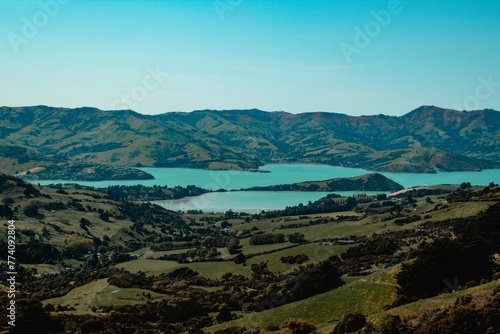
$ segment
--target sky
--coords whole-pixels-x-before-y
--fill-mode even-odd
[[[438,1],[396,0],[95,0],[0,0],[0,105],[11,106],[45,105],[71,108],[87,106],[108,110],[131,109],[144,114],[157,114],[173,111],[189,111],[203,109],[257,109],[295,113],[321,111],[358,115],[402,115],[424,104],[461,110],[492,108],[500,111],[500,0],[442,0]]]

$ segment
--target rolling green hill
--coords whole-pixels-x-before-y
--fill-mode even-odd
[[[14,177],[0,174],[0,218],[20,220],[17,232],[18,253],[26,246],[26,258],[33,263],[44,262],[36,257],[40,256],[53,264],[64,258],[81,257],[84,253],[73,251],[71,241],[75,241],[74,246],[78,246],[78,242],[89,242],[84,248],[101,247],[101,251],[112,250],[131,251],[149,240],[154,242],[191,240],[199,236],[179,214],[149,203],[136,203],[110,196],[106,193],[82,187],[55,188],[36,186]],[[44,253],[44,244],[51,244],[50,256]],[[5,245],[5,238],[0,243]],[[22,260],[22,256],[17,257]]]
[[[496,326],[493,319],[498,319],[499,275],[493,260],[499,253],[500,188],[496,185],[463,189],[458,186],[420,188],[390,196],[325,197],[315,202],[280,211],[250,215],[232,212],[221,214],[194,212],[172,212],[151,204],[133,202],[124,197],[79,186],[53,188],[33,185],[17,178],[0,174],[0,216],[5,222],[0,228],[0,233],[8,236],[8,221],[13,218],[16,232],[15,249],[17,330],[27,332],[34,326],[42,332],[60,332],[69,327],[74,332],[114,332],[118,326],[121,331],[159,333],[240,333],[245,328],[260,327],[252,333],[278,332],[280,324],[292,317],[317,327],[319,333],[331,333],[333,327],[342,322],[346,313],[361,312],[376,329],[370,333],[385,333],[391,317],[400,317],[393,327],[412,329],[430,319],[441,328],[454,328],[464,322],[463,314],[473,314],[466,324],[474,331],[451,331],[472,334],[480,326]],[[413,285],[412,275],[420,275],[418,282],[425,280],[431,292],[422,297],[420,287]],[[6,283],[8,267],[3,259],[0,263],[1,280]],[[0,241],[0,248],[6,255],[10,243],[5,238]],[[9,301],[6,293],[0,296],[2,303]],[[487,265],[486,271],[477,274],[482,265]],[[429,308],[436,316],[429,318]],[[0,287],[9,290],[4,282]],[[441,291],[446,295],[435,297]]]
[[[28,161],[21,161],[16,157],[1,162],[0,168],[9,173],[34,166],[45,165],[49,162],[82,159],[88,162],[117,166],[190,167],[220,169],[253,169],[266,163],[281,162],[320,163],[351,167],[358,167],[376,171],[407,172],[425,172],[487,169],[500,167],[500,154],[497,149],[500,142],[500,112],[492,110],[458,111],[429,106],[419,108],[401,117],[379,115],[357,117],[325,112],[294,114],[256,110],[201,110],[188,113],[172,112],[153,116],[143,115],[129,110],[104,111],[93,108],[66,109],[43,106],[29,107],[0,107],[0,140],[3,146],[31,152]]]

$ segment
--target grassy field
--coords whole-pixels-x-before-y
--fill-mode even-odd
[[[107,279],[101,279],[76,288],[72,290],[64,296],[43,301],[43,305],[51,304],[74,308],[76,310],[68,311],[64,311],[64,313],[75,314],[89,314],[96,313],[92,310],[98,311],[99,307],[110,306],[117,306],[130,305],[142,303],[149,301],[161,299],[165,295],[143,289],[133,288],[122,288],[108,284]]]
[[[500,280],[496,280],[485,284],[455,292],[441,295],[432,298],[424,299],[397,307],[387,311],[375,313],[367,317],[367,320],[376,324],[385,314],[399,315],[402,319],[413,316],[419,312],[422,307],[431,306],[434,308],[441,309],[454,303],[457,298],[462,295],[473,294],[482,291],[491,291],[500,285]]]
[[[59,305],[67,307],[73,307],[76,309],[73,311],[66,311],[73,314],[88,314],[95,300],[97,295],[104,289],[109,286],[106,279],[101,279],[90,283],[76,288],[72,290],[64,296],[50,299],[43,301],[44,305],[48,304]]]
[[[285,273],[292,270],[299,265],[291,265],[280,262],[280,257],[299,254],[307,254],[311,260],[306,263],[315,263],[326,259],[334,255],[339,255],[349,247],[348,245],[335,245],[331,246],[314,243],[298,245],[297,247],[281,250],[267,254],[252,257],[246,261],[246,265],[240,264],[236,265],[233,261],[207,262],[200,262],[180,264],[176,262],[172,261],[157,260],[153,258],[143,257],[117,265],[131,272],[136,272],[141,271],[150,275],[170,272],[181,267],[187,267],[198,272],[203,276],[212,279],[221,278],[224,273],[240,274],[247,277],[251,277],[251,265],[255,263],[268,262],[268,268],[272,271],[278,273]],[[254,246],[258,249],[263,246]],[[175,252],[182,252],[182,250],[178,250]]]
[[[423,306],[430,306],[440,309],[453,303],[459,295],[471,294],[481,291],[491,291],[500,285],[500,280],[495,281],[475,287],[456,292],[421,300],[385,311],[383,307],[389,304],[396,298],[396,288],[394,276],[400,266],[396,266],[365,277],[351,277],[345,278],[346,284],[340,288],[300,301],[288,304],[258,313],[240,313],[241,318],[227,323],[215,325],[206,329],[210,332],[233,326],[262,327],[279,324],[288,318],[294,317],[309,321],[318,326],[318,333],[329,333],[345,312],[360,312],[367,315],[367,320],[375,324],[386,314],[393,314],[405,318],[416,315]]]
[[[321,329],[329,330],[344,313],[356,310],[365,313],[369,313],[381,309],[388,300],[387,296],[394,297],[395,287],[393,280],[395,269],[384,270],[366,277],[345,277],[346,285],[334,290],[300,301],[259,313],[240,313],[243,318],[221,325],[214,326],[207,330],[215,330],[233,325],[240,325],[249,327],[256,326],[278,325],[288,317],[298,317],[316,324],[322,324]],[[130,305],[161,299],[164,295],[147,290],[134,288],[122,288],[108,284],[105,278],[74,289],[64,296],[46,300],[42,303],[72,307],[77,310],[61,312],[71,314],[95,314],[94,310],[98,312],[99,307]],[[202,271],[208,276],[217,276],[210,269],[210,263],[198,264],[194,267]],[[151,297],[145,295],[149,293]]]
[[[104,288],[95,296],[95,300],[90,305],[98,307],[109,306],[120,306],[125,305],[145,303],[145,302],[158,300],[163,298],[165,295],[148,290],[135,288],[126,288],[124,289],[113,285],[109,285]]]
[[[273,244],[257,245],[251,245],[249,244],[250,238],[240,239],[240,246],[242,246],[242,251],[245,255],[262,253],[265,252],[273,251],[285,248],[293,245],[292,243],[286,242]]]
[[[208,331],[213,331],[233,326],[258,327],[263,327],[271,325],[279,325],[288,318],[295,317],[308,321],[317,325],[322,325],[321,329],[325,331],[330,330],[341,317],[344,313],[357,311],[365,314],[369,314],[380,311],[386,305],[394,301],[396,288],[393,282],[394,267],[387,270],[383,271],[364,277],[352,277],[346,278],[346,285],[325,293],[314,296],[305,300],[295,302],[257,313],[244,313],[242,318],[226,323],[217,325],[207,328]]]
[[[156,260],[162,255],[186,252],[188,249],[159,252],[144,251],[138,259],[123,263],[118,266],[134,273],[140,271],[150,274],[157,274],[171,271],[180,267],[188,267],[208,278],[219,278],[225,273],[230,272],[243,275],[247,277],[251,276],[250,266],[255,263],[267,262],[270,270],[277,273],[287,273],[297,266],[281,263],[280,258],[284,256],[300,254],[306,254],[310,259],[309,264],[324,260],[331,256],[341,254],[350,246],[346,245],[321,245],[316,242],[300,245],[296,247],[284,249],[294,244],[288,242],[265,245],[249,245],[249,238],[240,239],[241,251],[246,255],[269,253],[251,257],[246,261],[246,265],[236,265],[231,261],[186,263],[182,264],[172,261]],[[231,230],[240,230],[256,228],[260,231],[268,233],[282,233],[286,235],[297,232],[305,235],[305,239],[311,241],[332,238],[344,238],[352,236],[363,236],[393,231],[418,228],[425,220],[422,220],[401,226],[393,224],[392,220],[382,221],[390,214],[371,215],[359,221],[333,222],[305,227],[275,230],[283,223],[274,219],[267,219],[244,224],[238,223],[243,220],[232,220],[233,226]],[[488,207],[491,202],[459,203],[451,203],[445,208],[430,212],[437,204],[430,204],[421,199],[414,208],[408,209],[407,215],[423,215],[427,213],[432,216],[424,222],[429,222],[442,220],[446,217],[465,217],[474,215]],[[285,223],[308,223],[310,218],[288,221]],[[231,257],[224,248],[219,250],[227,260]],[[438,196],[430,196],[434,202],[438,203]],[[314,219],[324,215],[314,215]],[[349,215],[345,211],[343,215]]]
[[[243,317],[237,320],[207,328],[207,331],[212,331],[233,326],[261,327],[271,325],[278,325],[289,317],[297,317],[319,325],[320,333],[330,331],[341,316],[346,312],[358,311],[368,313],[379,310],[387,303],[387,296],[394,296],[395,287],[389,283],[372,278],[347,277],[345,286],[304,300],[289,304],[259,313],[238,313]],[[140,289],[123,289],[109,285],[103,279],[83,286],[72,291],[65,296],[44,301],[44,304],[58,304],[70,307],[75,307],[77,311],[66,311],[62,313],[77,314],[93,314],[92,308],[96,307],[98,312],[99,307],[113,305],[127,305],[141,303],[147,301],[142,293],[151,293],[153,297],[147,300],[161,299],[162,295]]]
[[[32,268],[37,270],[38,275],[49,274],[56,274],[60,272],[60,270],[57,266],[48,264],[26,264],[28,265],[23,265],[27,268]]]

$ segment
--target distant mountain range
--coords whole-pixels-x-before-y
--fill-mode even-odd
[[[11,174],[33,168],[67,163],[71,161],[118,166],[136,167],[140,166],[208,168],[215,169],[239,169],[250,170],[267,163],[316,163],[363,168],[374,171],[407,172],[466,171],[500,167],[500,112],[493,110],[458,111],[429,106],[420,107],[400,117],[380,115],[368,116],[350,116],[336,113],[318,112],[296,114],[255,110],[203,110],[186,113],[173,112],[157,115],[143,115],[130,110],[106,111],[93,108],[68,109],[43,106],[27,107],[0,107],[0,169]]]

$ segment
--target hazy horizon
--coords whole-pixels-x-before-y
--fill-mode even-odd
[[[145,113],[131,109],[102,109],[92,106],[79,106],[73,107],[57,106],[41,105],[19,106],[10,106],[2,105],[0,108],[19,108],[42,107],[69,109],[94,108],[103,111],[131,111],[139,114],[152,116],[170,113],[189,113],[208,110],[209,111],[249,111],[256,110],[269,113],[278,113],[283,112],[296,115],[300,114],[317,113],[327,113],[345,115],[354,117],[365,116],[376,116],[381,115],[395,117],[400,117],[412,112],[417,109],[424,107],[434,107],[449,110],[453,110],[461,112],[468,112],[486,110],[500,111],[493,108],[486,108],[471,110],[458,110],[450,108],[443,108],[439,106],[429,105],[423,105],[401,113],[399,114],[380,114],[370,113],[355,115],[341,112],[316,110],[317,111],[306,111],[293,113],[283,110],[265,110],[256,108],[234,109],[236,108],[228,109],[212,109],[208,108],[185,111],[174,110],[157,113]]]

